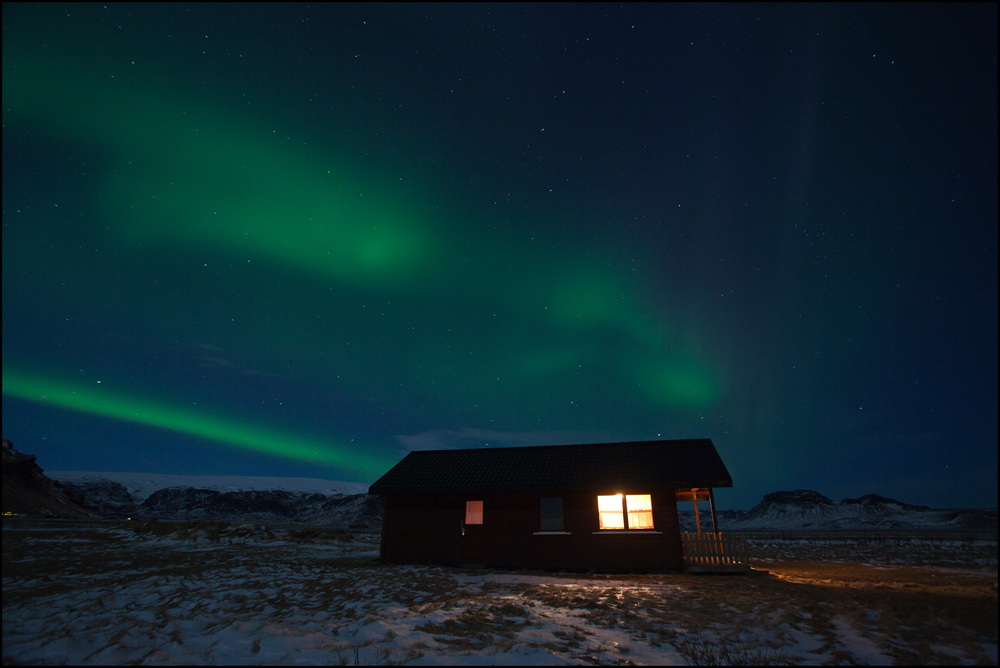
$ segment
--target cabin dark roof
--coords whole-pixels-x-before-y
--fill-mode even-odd
[[[411,452],[370,487],[369,493],[383,495],[422,494],[623,492],[651,489],[704,487],[732,487],[732,479],[710,439],[691,439],[569,445],[417,451]]]

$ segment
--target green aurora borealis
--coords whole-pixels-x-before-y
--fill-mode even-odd
[[[211,414],[165,405],[156,404],[78,384],[34,377],[26,377],[5,370],[3,376],[4,393],[10,396],[52,405],[60,408],[89,413],[112,419],[122,420],[196,436],[234,446],[359,472],[363,475],[375,475],[394,463],[353,452],[342,444],[336,447],[327,442],[313,442],[258,428],[236,421],[221,419]]]
[[[322,39],[291,19],[235,18],[234,31],[223,7],[181,16],[164,7],[124,12],[92,5],[61,18],[59,9],[4,7],[4,435],[34,453],[56,446],[44,442],[46,429],[63,436],[101,423],[103,432],[87,435],[90,464],[70,453],[48,468],[127,470],[160,465],[165,473],[302,475],[372,481],[400,457],[408,438],[427,432],[491,434],[496,445],[540,434],[562,440],[712,437],[750,500],[778,487],[830,484],[824,494],[896,491],[917,503],[924,464],[902,465],[883,482],[852,479],[841,447],[883,462],[890,452],[874,445],[882,434],[917,457],[944,462],[938,449],[951,427],[938,422],[915,426],[910,418],[939,399],[930,396],[878,406],[889,394],[869,365],[874,358],[906,378],[910,362],[893,352],[877,352],[901,317],[924,322],[922,296],[898,300],[898,287],[916,275],[913,242],[872,231],[866,195],[837,205],[852,176],[820,155],[784,160],[780,151],[740,164],[731,154],[769,146],[760,132],[740,139],[729,155],[729,175],[716,171],[708,102],[692,102],[690,110],[651,102],[648,110],[626,96],[619,108],[571,68],[544,85],[529,65],[506,78],[497,62],[474,90],[462,88],[475,64],[503,51],[456,41],[462,59],[427,52],[434,38],[407,30],[391,9],[354,6],[318,10]],[[142,463],[131,462],[116,423],[165,431],[179,438],[175,455],[143,453]],[[636,108],[624,122],[644,136],[618,140],[591,130]],[[913,252],[873,272],[879,248]],[[674,82],[683,95],[699,100],[701,83],[683,77]],[[847,128],[809,135],[832,148]],[[803,435],[820,430],[825,448],[802,447]],[[43,421],[32,427],[9,417],[19,409]],[[642,154],[647,143],[663,147],[656,161]],[[316,50],[276,45],[315,40]],[[441,6],[439,21],[460,19]],[[907,201],[905,216],[927,204]],[[912,339],[913,360],[926,343]]]
[[[517,257],[531,252],[517,246],[484,256],[419,209],[419,202],[398,188],[361,186],[349,169],[267,137],[267,128],[232,122],[233,110],[213,114],[198,105],[155,90],[126,94],[99,84],[82,69],[66,72],[54,67],[39,72],[12,66],[4,74],[4,97],[19,101],[12,109],[34,124],[56,112],[46,132],[63,119],[73,119],[75,142],[100,144],[116,166],[103,185],[103,214],[117,225],[104,233],[102,241],[124,254],[130,245],[150,247],[183,258],[213,257],[212,264],[263,263],[271,270],[294,272],[299,279],[381,302],[406,301],[406,311],[448,310],[479,321],[460,325],[479,332],[469,346],[470,361],[440,349],[432,342],[416,340],[394,364],[431,378],[412,387],[438,382],[461,384],[464,395],[486,382],[501,392],[541,383],[580,368],[597,366],[642,390],[648,401],[664,406],[705,407],[720,393],[718,382],[698,359],[667,335],[665,323],[652,318],[619,274],[546,250],[529,266]],[[308,371],[321,377],[342,366],[355,366],[360,372],[369,362],[345,350],[334,362]],[[512,347],[508,338],[488,335],[496,319],[517,322],[524,333]],[[434,369],[447,369],[449,362],[464,365],[468,384],[445,373],[436,381]],[[454,261],[464,255],[479,257],[476,268]],[[323,322],[310,333],[295,332],[294,338],[322,336]],[[648,348],[648,357],[633,360],[635,347]],[[517,266],[509,276],[492,268]],[[266,344],[253,352],[267,358]],[[310,365],[308,347],[300,364]],[[496,400],[490,392],[477,401]],[[381,348],[379,359],[393,354]]]

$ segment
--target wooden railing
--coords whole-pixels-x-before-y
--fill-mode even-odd
[[[744,538],[720,533],[681,533],[683,545],[685,566],[700,567],[707,567],[718,566],[723,567],[740,566],[747,563]]]

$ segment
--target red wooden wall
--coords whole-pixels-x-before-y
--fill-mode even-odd
[[[393,563],[429,563],[445,565],[480,564],[490,567],[603,572],[659,572],[683,569],[683,555],[677,516],[675,489],[638,491],[652,496],[655,533],[636,533],[628,530],[599,532],[597,493],[490,495],[470,496],[448,495],[389,496],[385,499],[381,554],[382,561]],[[532,535],[540,529],[539,500],[540,496],[562,496],[565,530],[568,535]],[[463,529],[466,500],[484,500],[484,524]]]

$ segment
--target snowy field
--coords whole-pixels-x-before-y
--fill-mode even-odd
[[[384,566],[377,563],[377,535],[344,537],[317,530],[275,530],[256,525],[228,526],[205,522],[159,522],[100,528],[3,525],[3,663],[86,664],[331,664],[338,665],[733,664],[997,664],[997,542],[919,541],[844,544],[801,541],[750,541],[754,564],[771,572],[746,576],[638,575],[602,576]]]

